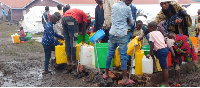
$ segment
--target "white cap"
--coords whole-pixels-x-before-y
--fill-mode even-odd
[[[165,2],[171,2],[173,0],[157,0],[160,2],[158,3]]]
[[[178,0],[157,0],[160,2],[158,3],[165,2],[176,2],[177,4]]]

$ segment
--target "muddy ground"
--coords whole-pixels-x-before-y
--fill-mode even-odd
[[[90,87],[99,86],[95,83],[89,82],[84,81],[86,80],[82,78],[75,78],[73,74],[69,73],[70,74],[64,74],[62,70],[55,70],[52,65],[50,69],[52,71],[51,74],[43,75],[42,74],[44,66],[44,51],[42,45],[38,42],[33,39],[28,41],[24,43],[17,44],[13,44],[10,35],[14,33],[18,33],[19,27],[14,24],[10,25],[6,25],[9,23],[5,22],[0,22],[0,86],[3,87],[70,87],[68,86],[79,87],[81,86],[86,87]],[[200,86],[200,72],[192,72],[194,73],[182,74],[183,86],[187,87],[188,86]],[[34,34],[33,37],[40,37],[43,35],[41,34]],[[53,53],[52,52],[52,57],[54,57]]]

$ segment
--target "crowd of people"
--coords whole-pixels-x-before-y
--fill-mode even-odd
[[[102,77],[106,80],[109,76],[109,71],[110,65],[116,49],[119,45],[119,50],[121,63],[122,75],[123,73],[122,84],[125,85],[135,83],[135,82],[127,77],[127,62],[130,56],[127,55],[127,45],[131,40],[137,36],[139,36],[139,42],[143,39],[144,35],[151,47],[148,55],[146,55],[147,58],[152,57],[154,62],[154,69],[152,70],[157,71],[154,55],[159,59],[160,64],[163,71],[164,85],[169,86],[168,82],[168,78],[167,57],[170,50],[172,55],[175,72],[175,79],[174,86],[181,83],[180,78],[180,66],[182,61],[189,62],[196,60],[197,58],[196,52],[192,43],[191,39],[189,38],[188,27],[190,27],[192,23],[191,17],[186,12],[184,8],[176,2],[169,0],[159,0],[160,5],[162,8],[160,12],[157,15],[154,21],[145,24],[140,20],[136,20],[137,16],[137,8],[133,5],[132,0],[120,0],[118,3],[117,0],[95,0],[98,5],[96,6],[95,11],[95,22],[93,31],[96,32],[101,29],[104,29],[105,35],[101,42],[108,43],[108,51],[105,72]],[[62,45],[62,43],[57,40],[60,39],[65,40],[65,46],[67,57],[67,65],[77,66],[76,53],[76,43],[78,35],[83,35],[83,39],[82,42],[85,43],[85,39],[86,31],[89,27],[91,22],[91,18],[88,14],[83,11],[79,9],[71,9],[70,5],[66,5],[62,11],[62,5],[58,5],[58,11],[52,15],[50,15],[48,6],[45,7],[45,11],[42,17],[42,21],[44,28],[44,32],[42,40],[42,44],[44,48],[45,56],[45,68],[43,74],[49,73],[48,66],[51,55],[51,51],[54,51],[56,45]],[[53,37],[57,37],[59,39],[56,39]]]

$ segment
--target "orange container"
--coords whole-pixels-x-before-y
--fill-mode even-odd
[[[167,61],[168,69],[170,67],[172,63],[171,64],[172,60],[171,53],[169,50],[168,59],[167,57]]]
[[[198,54],[198,47],[197,43],[198,39],[197,37],[190,37],[190,39],[191,39],[193,44],[196,51],[197,56]]]

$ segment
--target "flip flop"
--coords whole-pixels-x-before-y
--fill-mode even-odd
[[[128,83],[122,83],[122,85],[126,85],[136,83],[132,80],[130,79],[129,78]]]
[[[160,87],[166,87],[163,83]]]
[[[153,73],[157,73],[159,71],[153,71]]]
[[[105,79],[105,81],[108,77],[109,76],[105,76],[105,72],[103,75],[103,79]]]
[[[175,87],[179,87],[180,85],[178,82]]]

